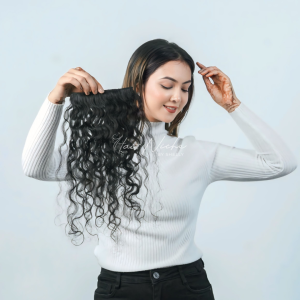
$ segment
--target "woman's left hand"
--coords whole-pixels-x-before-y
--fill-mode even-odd
[[[197,61],[198,68],[202,69],[197,72],[202,75],[206,86],[209,93],[215,102],[229,112],[233,112],[240,104],[240,100],[236,97],[230,78],[225,74],[221,70],[214,66],[210,67],[206,67],[198,62]],[[213,80],[214,84],[209,80],[209,76]]]

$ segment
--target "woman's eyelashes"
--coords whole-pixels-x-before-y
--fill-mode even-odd
[[[169,87],[169,88],[162,85],[161,86],[166,89],[171,89],[173,87]],[[188,92],[188,90],[185,90],[181,89],[185,92]]]

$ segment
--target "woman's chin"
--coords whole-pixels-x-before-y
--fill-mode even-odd
[[[172,114],[173,115],[171,116],[166,116],[165,114],[161,114],[161,112],[159,115],[155,117],[151,117],[149,120],[152,122],[163,122],[168,123],[172,122],[175,118],[177,114],[176,113]],[[171,115],[170,113],[169,114]]]
[[[156,120],[158,121],[168,123],[172,122],[175,118],[169,118],[163,117]]]

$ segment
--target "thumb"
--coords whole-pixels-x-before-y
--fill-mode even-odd
[[[202,76],[203,79],[208,91],[211,91],[213,87],[213,85],[209,79],[209,78],[204,75],[205,76]]]

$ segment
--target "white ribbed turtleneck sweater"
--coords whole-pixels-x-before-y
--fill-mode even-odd
[[[146,206],[140,201],[141,206],[146,213],[140,224],[133,218],[130,222],[122,218],[122,222],[119,227],[122,231],[118,245],[111,238],[105,223],[99,230],[99,243],[94,252],[101,267],[114,271],[126,272],[138,271],[190,263],[202,257],[203,253],[194,242],[194,236],[200,203],[203,195],[208,185],[219,180],[242,181],[255,181],[275,179],[287,175],[296,169],[297,165],[296,158],[279,135],[254,113],[243,103],[243,102],[233,112],[229,114],[253,145],[253,149],[243,149],[208,141],[198,140],[193,136],[187,136],[183,138],[168,137],[164,122],[151,122],[153,135],[157,144],[160,190],[157,183],[154,164],[149,163],[149,182],[146,187],[151,186],[150,198],[145,199],[145,189],[141,189],[140,198],[146,200]],[[54,104],[48,100],[48,95],[40,109],[29,131],[22,154],[22,163],[24,174],[29,177],[45,181],[54,181],[60,157],[57,149],[54,149],[56,135],[63,109],[64,104]],[[64,164],[59,174],[59,180],[64,180],[66,169]],[[152,204],[151,212],[159,218],[155,222],[149,210],[148,204]]]

